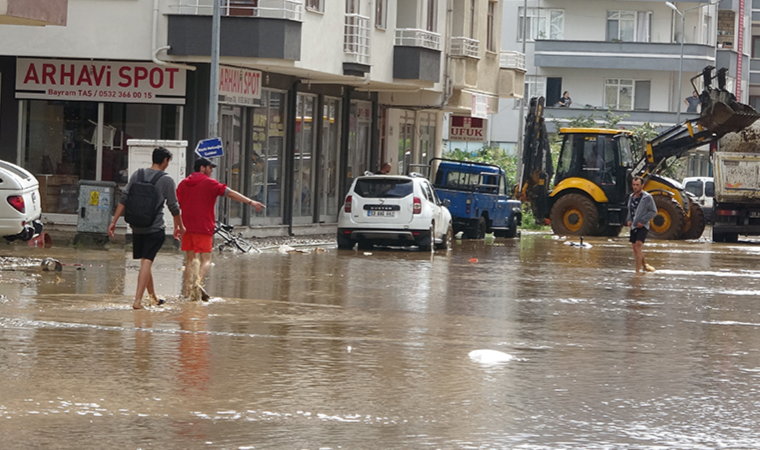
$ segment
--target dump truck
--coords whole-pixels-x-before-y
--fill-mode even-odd
[[[537,223],[550,224],[555,235],[617,236],[625,224],[632,176],[641,176],[644,181],[644,189],[653,195],[658,212],[650,225],[650,236],[656,239],[694,239],[702,235],[705,227],[705,216],[700,206],[684,189],[680,183],[661,174],[670,162],[684,155],[687,151],[716,141],[727,134],[740,131],[760,118],[760,114],[749,106],[737,102],[734,96],[725,89],[727,70],[709,66],[690,80],[696,91],[695,80],[701,77],[704,85],[700,98],[702,108],[700,118],[690,119],[669,128],[644,144],[642,156],[634,162],[632,148],[640,144],[628,130],[596,128],[560,128],[563,140],[555,174],[543,115],[544,97],[532,98],[526,122],[521,183],[517,188],[517,197],[530,204]],[[711,84],[716,78],[719,83],[716,89]]]
[[[760,235],[760,122],[757,122],[741,132],[728,134],[721,139],[711,153],[714,172],[715,196],[713,204],[713,216],[714,220],[712,238],[714,242],[736,242],[739,235]]]

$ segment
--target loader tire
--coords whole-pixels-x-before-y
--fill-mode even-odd
[[[699,204],[690,199],[689,200],[690,215],[687,219],[681,239],[699,239],[703,234],[706,224],[705,215],[703,210]]]
[[[598,227],[598,211],[594,202],[586,196],[579,194],[567,194],[555,202],[550,214],[550,220],[553,233],[559,235],[586,236],[590,236],[594,234]]]
[[[657,215],[651,220],[649,234],[653,239],[670,240],[679,239],[683,233],[686,221],[686,216],[683,209],[677,201],[669,196],[663,195],[655,195],[654,199],[657,210]]]

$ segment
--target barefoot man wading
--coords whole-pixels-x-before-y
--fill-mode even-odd
[[[643,245],[647,235],[650,225],[650,221],[656,216],[657,211],[653,196],[643,190],[643,181],[641,177],[635,176],[632,182],[632,186],[633,192],[630,197],[628,203],[628,207],[627,224],[630,228],[630,241],[632,245],[635,257],[636,265],[636,272],[638,273],[644,270],[649,271],[654,271],[653,267],[645,263],[643,251]]]
[[[152,272],[152,264],[165,239],[165,226],[163,216],[163,207],[165,202],[174,218],[174,237],[178,240],[184,231],[175,190],[175,181],[165,173],[173,154],[168,150],[160,147],[153,150],[151,167],[137,170],[130,178],[107,231],[109,236],[114,237],[117,220],[123,213],[133,232],[133,258],[141,260],[133,309],[143,309],[142,300],[146,288],[153,304],[160,303],[155,293]],[[146,212],[145,216],[130,217],[132,209],[127,209],[128,202],[132,208],[135,203],[142,204]],[[146,184],[152,185],[146,192]]]
[[[186,231],[182,238],[181,250],[186,252],[186,266],[184,279],[185,290],[193,301],[199,296],[204,301],[210,299],[202,286],[202,281],[211,266],[215,220],[215,208],[217,197],[225,196],[231,199],[251,206],[259,213],[265,206],[261,203],[245,196],[210,177],[216,165],[206,158],[198,158],[194,164],[194,172],[180,183],[177,189],[177,197],[182,209],[181,215]]]

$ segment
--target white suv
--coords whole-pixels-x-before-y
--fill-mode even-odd
[[[357,242],[360,248],[370,248],[373,244],[384,245],[417,245],[421,250],[430,251],[433,246],[438,249],[449,249],[453,236],[453,231],[451,215],[447,207],[448,200],[441,202],[428,180],[418,175],[407,176],[395,175],[368,175],[355,179],[345,199],[344,205],[339,214],[337,240],[339,249],[351,249]]]

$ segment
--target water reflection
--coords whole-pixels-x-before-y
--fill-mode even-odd
[[[431,253],[385,249],[299,254],[215,255],[208,286],[213,302],[189,303],[179,297],[181,256],[160,253],[155,266],[167,306],[142,312],[129,309],[138,269],[124,252],[51,249],[49,254],[67,264],[61,273],[40,273],[33,264],[0,274],[0,428],[6,448],[49,447],[103,448],[103,441],[114,447],[213,448],[628,448],[760,448],[754,386],[760,374],[760,306],[753,300],[760,290],[760,273],[753,266],[760,246],[750,243],[725,245],[694,242],[653,242],[645,246],[648,261],[660,270],[652,274],[634,275],[631,246],[623,239],[590,239],[591,249],[573,248],[550,236],[525,234],[520,240],[456,241],[452,251]],[[500,351],[514,358],[499,364],[482,364],[467,355],[478,349]],[[40,258],[40,250],[12,246],[8,253]]]

